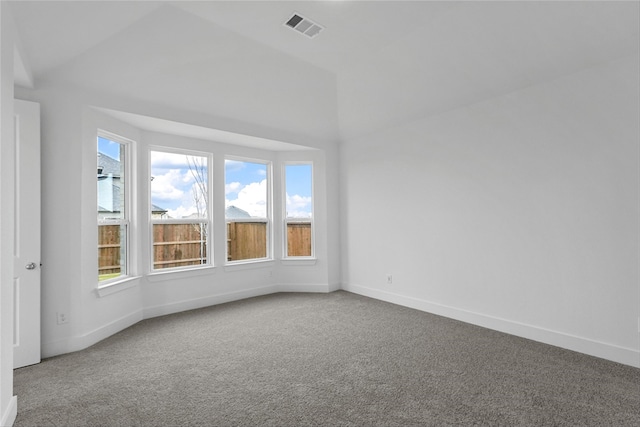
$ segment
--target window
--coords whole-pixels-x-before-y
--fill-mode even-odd
[[[308,163],[298,163],[294,164],[285,164],[284,168],[285,182],[285,251],[286,249],[285,257],[313,257],[313,205],[312,201],[313,195],[312,175],[313,173],[312,164]]]
[[[104,132],[99,132],[97,140],[97,209],[98,231],[98,278],[99,282],[120,278],[128,275],[128,248],[130,221],[129,190],[128,157],[130,141]]]
[[[269,187],[270,165],[266,163],[225,159],[225,215],[227,227],[227,262],[262,259],[270,257],[269,250],[270,216]]]
[[[151,198],[150,210],[152,242],[152,270],[191,268],[210,264],[210,233],[211,229],[209,195],[209,156],[199,153],[150,151],[151,174],[150,179]]]

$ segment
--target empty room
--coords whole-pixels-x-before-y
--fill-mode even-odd
[[[519,425],[640,426],[640,1],[26,1],[0,0],[0,426],[92,426]]]

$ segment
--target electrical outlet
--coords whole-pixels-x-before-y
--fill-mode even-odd
[[[57,315],[57,324],[59,324],[59,325],[68,323],[68,318],[66,314],[61,312],[58,312]]]
[[[393,283],[393,279],[391,274],[387,274],[386,276],[386,280],[387,284],[391,284]]]

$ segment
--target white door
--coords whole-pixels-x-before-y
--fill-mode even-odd
[[[37,103],[15,100],[15,216],[14,265],[14,368],[40,363],[41,354],[40,349],[40,231],[41,227],[40,206],[40,107]]]

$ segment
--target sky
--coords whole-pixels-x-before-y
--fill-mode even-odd
[[[285,165],[285,180],[286,202],[286,210],[288,218],[310,218],[312,215],[312,168],[311,164]]]
[[[265,218],[267,210],[267,182],[268,168],[267,164],[232,160],[225,160],[225,207],[234,206],[247,212],[253,217]]]
[[[105,154],[114,159],[119,159],[119,154],[120,144],[98,136],[98,151]]]
[[[151,203],[168,211],[170,218],[201,217],[198,213],[198,204],[202,213],[205,202],[199,184],[206,184],[207,162],[206,157],[156,151],[151,151]],[[226,159],[225,164],[225,207],[233,206],[246,211],[253,217],[262,218],[266,217],[267,201],[267,184],[268,166],[264,163],[232,160]],[[289,218],[310,218],[312,214],[312,166],[308,164],[300,165],[285,166],[286,198],[287,202],[286,209]],[[119,159],[119,144],[99,137],[97,150],[113,158]],[[203,177],[194,176],[194,162],[203,166]]]
[[[207,176],[208,170],[207,157],[189,155],[156,151],[151,151],[151,203],[168,211],[167,215],[172,218],[194,217],[199,218],[206,217],[207,195]]]
[[[253,217],[266,217],[267,181],[268,168],[266,164],[245,161],[227,160],[225,162],[225,207],[234,206],[246,211]],[[305,165],[287,165],[285,170],[286,196],[286,209],[288,217],[303,218],[310,218],[312,214],[312,181],[311,164]]]

